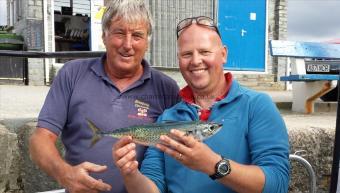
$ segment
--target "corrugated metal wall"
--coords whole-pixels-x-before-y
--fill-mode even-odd
[[[85,14],[89,16],[90,14],[90,0],[73,0],[73,13],[76,14]],[[54,0],[54,10],[62,11],[61,10],[61,6],[70,7],[70,0]]]
[[[154,19],[154,28],[153,35],[146,58],[150,61],[152,65],[156,67],[173,68],[178,68],[177,55],[177,47],[176,26],[179,21],[187,17],[199,16],[203,15],[215,18],[216,12],[216,4],[217,0],[145,0],[147,3]],[[73,13],[88,13],[90,8],[89,0],[73,0]],[[70,6],[70,0],[55,0],[55,10],[61,10],[61,6]]]
[[[54,10],[56,10],[61,11],[61,7],[63,6],[68,7],[70,7],[70,0],[54,0]]]
[[[215,18],[216,0],[148,0],[150,10],[153,16],[154,20],[154,28],[152,40],[150,43],[149,54],[148,52],[147,57],[153,66],[157,67],[172,68],[178,68],[177,55],[177,47],[176,26],[179,21],[187,17],[200,16],[202,15],[212,17],[210,18]]]
[[[85,14],[89,16],[90,16],[90,0],[73,0],[73,11],[74,13]]]

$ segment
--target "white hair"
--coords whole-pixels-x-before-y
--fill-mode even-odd
[[[114,20],[118,18],[130,23],[134,23],[142,21],[146,22],[148,25],[148,35],[150,39],[152,32],[153,23],[151,15],[144,1],[145,0],[110,0],[104,13],[102,19],[102,26],[103,34],[109,30],[112,20]]]

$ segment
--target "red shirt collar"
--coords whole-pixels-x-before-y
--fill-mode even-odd
[[[179,94],[184,101],[191,104],[195,104],[193,92],[191,88],[187,85],[187,86],[180,90]],[[215,100],[215,101],[219,101],[226,97],[231,86],[232,82],[232,74],[229,72],[224,74],[227,84],[227,86],[226,93],[221,96],[217,97]]]

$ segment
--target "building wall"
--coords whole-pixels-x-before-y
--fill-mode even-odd
[[[155,66],[161,67],[162,71],[174,78],[182,88],[185,83],[179,72],[177,67],[176,50],[176,42],[174,30],[169,30],[169,28],[174,29],[174,25],[182,18],[193,15],[208,15],[214,18],[213,1],[207,0],[198,0],[200,1],[188,0],[184,1],[178,0],[164,1],[152,0],[148,0],[149,7],[155,19],[155,28],[152,42],[151,43],[150,50],[146,56]],[[234,73],[234,77],[243,85],[260,90],[281,90],[285,88],[284,83],[278,81],[278,77],[285,74],[286,68],[286,63],[285,59],[277,59],[273,60],[268,53],[267,64],[267,73],[252,73],[250,72]],[[267,0],[268,8],[267,14],[268,20],[268,34],[267,39],[286,39],[287,29],[287,21],[286,0]],[[48,65],[49,70],[45,70],[45,64],[51,64],[51,59],[45,61],[42,59],[29,59],[29,85],[38,85],[49,84],[49,79],[53,78],[53,73],[56,69],[51,65]],[[42,0],[22,0],[28,11],[25,15],[27,15],[23,21],[19,21],[16,28],[27,38],[27,34],[24,29],[29,28],[27,20],[43,21],[43,7]],[[51,14],[53,14],[53,10],[51,10],[51,0],[46,0],[48,9],[46,17],[48,18],[46,26],[48,29],[48,45],[45,51],[53,51],[52,40],[53,25],[51,21]],[[172,17],[177,21],[169,22]],[[171,40],[163,37],[173,37]],[[163,49],[165,45],[168,49]],[[29,46],[27,50],[32,50]],[[45,82],[45,76],[48,77]],[[202,9],[205,7],[210,9]]]
[[[16,4],[20,1],[22,7],[18,10],[14,9],[14,11],[22,12],[17,14],[21,16],[14,19],[14,32],[23,36],[25,41],[26,46],[28,51],[43,51],[44,44],[43,23],[43,0],[16,0]],[[30,85],[45,85],[45,74],[44,65],[45,67],[44,59],[28,58],[28,80]]]
[[[258,90],[281,90],[285,89],[285,83],[281,82],[278,77],[283,76],[286,72],[286,59],[274,59],[270,56],[268,48],[267,67],[267,73],[261,73],[237,72],[233,73],[234,78],[238,80],[242,85]],[[282,40],[286,39],[287,33],[287,0],[267,0],[267,4],[268,9],[267,13],[268,23],[268,30],[267,39],[282,39]],[[173,70],[166,70],[162,69],[163,73],[164,72],[176,80],[181,88],[186,84],[182,77],[180,73]]]
[[[286,70],[286,63],[284,59],[279,62],[277,59],[275,60],[270,56],[269,49],[267,49],[268,54],[267,61],[267,74],[244,74],[246,73],[239,74],[235,74],[235,78],[240,81],[241,84],[254,89],[259,90],[281,90],[285,89],[285,83],[280,81],[279,82],[279,77],[285,74]],[[268,23],[268,30],[267,28],[268,33],[267,40],[276,39],[282,39],[282,40],[286,39],[287,31],[287,0],[267,0],[267,4],[268,9],[267,13]]]
[[[279,82],[279,77],[285,74],[286,70],[286,66],[285,61],[280,61],[280,63],[276,60],[275,60],[270,56],[269,49],[267,49],[268,54],[267,61],[267,74],[235,74],[235,78],[240,81],[241,84],[254,89],[259,90],[281,90],[285,89],[285,83],[280,81]],[[267,4],[268,9],[267,13],[268,23],[268,27],[267,31],[268,33],[267,40],[276,39],[282,39],[282,40],[286,39],[287,31],[287,5],[286,0],[267,0]]]

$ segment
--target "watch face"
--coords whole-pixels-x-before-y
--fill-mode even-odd
[[[221,162],[218,167],[218,172],[223,175],[227,175],[230,169],[228,163],[226,162]]]

